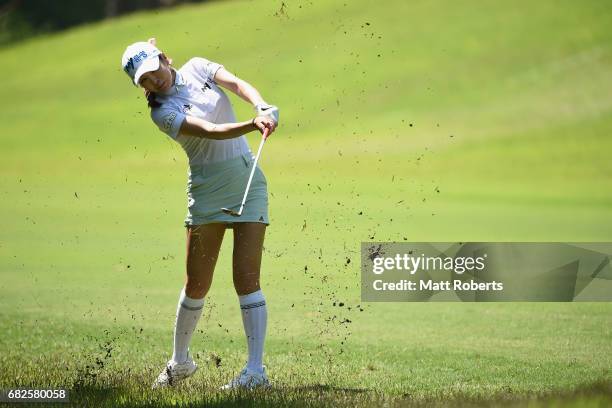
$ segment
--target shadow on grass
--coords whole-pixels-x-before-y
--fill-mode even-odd
[[[322,384],[316,384],[314,385],[303,386],[297,387],[288,387],[284,388],[285,390],[289,389],[294,391],[313,392],[317,392],[321,393],[326,392],[355,393],[353,394],[371,392],[371,390],[363,388],[348,388],[336,387],[328,385]]]
[[[224,391],[214,388],[193,389],[185,388],[154,390],[146,388],[118,387],[100,387],[96,385],[84,385],[70,392],[70,403],[79,406],[114,407],[119,406],[142,407],[314,407],[332,406],[339,407],[374,406],[377,400],[380,404],[384,401],[368,389],[334,387],[329,385],[316,385],[296,387],[281,387],[264,390],[256,390],[250,391],[240,390]]]
[[[585,385],[572,390],[561,390],[538,393],[515,392],[510,389],[499,392],[489,397],[470,396],[459,393],[432,398],[417,399],[405,394],[401,397],[392,399],[387,406],[396,407],[469,407],[477,408],[482,407],[494,407],[513,408],[517,407],[542,408],[548,407],[565,408],[600,407],[612,407],[612,382],[598,382],[591,384]]]
[[[122,406],[137,407],[329,407],[375,407],[379,406],[394,407],[509,407],[528,406],[534,408],[554,406],[562,408],[595,407],[612,406],[612,383],[596,383],[573,391],[544,393],[536,395],[529,395],[514,393],[510,390],[502,392],[490,398],[475,397],[458,394],[441,395],[437,397],[416,397],[406,394],[400,396],[384,395],[371,390],[358,388],[343,388],[320,384],[297,387],[276,388],[265,390],[223,392],[214,388],[154,390],[144,387],[120,387],[108,388],[92,385],[73,390],[70,394],[70,405],[81,406],[112,407]]]

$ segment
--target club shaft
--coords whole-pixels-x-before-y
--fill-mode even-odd
[[[252,167],[243,198],[241,204],[238,214],[242,214],[243,209],[248,195],[249,190],[257,165],[263,146],[267,138],[268,134],[268,129],[265,129],[255,158]]]

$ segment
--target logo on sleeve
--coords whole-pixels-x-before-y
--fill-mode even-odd
[[[184,104],[183,107],[183,112],[186,113],[192,109],[193,107],[193,105],[191,104]]]
[[[208,82],[207,80],[202,88],[201,87],[202,92],[206,92],[206,89],[212,89],[209,83]]]
[[[164,131],[168,131],[171,129],[174,122],[176,118],[177,114],[176,112],[170,112],[170,113],[164,116],[163,119],[163,129]]]

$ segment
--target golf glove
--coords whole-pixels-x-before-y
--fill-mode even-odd
[[[279,118],[279,108],[273,105],[263,104],[259,104],[255,106],[257,113],[258,116],[267,116],[273,119],[276,125],[278,124]]]

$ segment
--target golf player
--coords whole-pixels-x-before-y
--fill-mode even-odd
[[[193,374],[198,369],[189,352],[189,344],[203,309],[226,228],[233,228],[233,281],[238,297],[248,348],[248,361],[241,373],[222,388],[249,388],[270,386],[262,363],[267,321],[267,308],[265,299],[260,287],[260,269],[265,231],[269,223],[268,212],[267,182],[260,168],[256,167],[244,209],[240,217],[234,217],[221,211],[222,207],[237,209],[241,202],[253,162],[253,157],[244,134],[255,130],[273,133],[278,123],[278,108],[267,103],[253,86],[235,76],[219,64],[197,57],[191,59],[179,69],[174,68],[170,59],[156,47],[155,38],[145,42],[137,42],[127,47],[122,58],[122,67],[135,85],[144,88],[153,121],[159,129],[181,145],[189,158],[189,174],[187,186],[188,211],[185,221],[187,246],[186,267],[186,283],[179,296],[174,333],[174,347],[172,356],[154,383],[154,387],[172,386]],[[237,123],[230,101],[221,87],[231,91],[255,107],[257,117]]]

